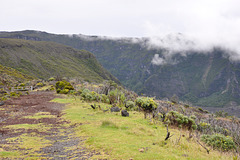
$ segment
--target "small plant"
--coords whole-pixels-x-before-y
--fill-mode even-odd
[[[51,84],[50,91],[56,90],[55,89],[53,85],[52,86]]]
[[[223,134],[216,134],[212,135],[203,135],[201,136],[201,140],[207,144],[207,145],[211,146],[215,149],[218,149],[224,151],[228,151],[236,148],[236,147],[231,137],[222,135]]]
[[[17,93],[15,92],[10,92],[10,97],[16,97],[17,95]]]
[[[41,82],[40,82],[35,85],[38,87],[43,87],[45,85]]]
[[[62,90],[58,88],[56,91],[58,93],[62,92],[60,91]]]
[[[26,84],[22,83],[18,86],[23,87],[25,87],[25,85]]]
[[[204,112],[204,110],[203,109],[199,107],[198,110],[202,112]]]
[[[54,81],[55,79],[56,78],[52,77],[47,80],[49,81]]]

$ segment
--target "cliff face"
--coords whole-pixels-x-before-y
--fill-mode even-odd
[[[164,49],[149,49],[144,43],[147,39],[142,39],[141,43],[132,38],[112,40],[114,39],[105,39],[101,37],[91,36],[73,35],[73,36],[49,34],[44,32],[28,31],[22,32],[4,32],[0,34],[0,37],[17,38],[41,41],[52,41],[74,47],[74,48],[87,50],[93,53],[102,65],[115,76],[127,87],[139,93],[143,93],[151,96],[155,96],[161,98],[167,97],[169,98],[175,94],[182,100],[191,102],[196,105],[214,107],[221,107],[234,102],[240,105],[240,88],[239,84],[240,80],[240,64],[237,62],[231,62],[227,56],[227,51],[216,48],[206,53],[202,52],[190,51],[184,56],[180,53],[171,57],[171,62],[158,65],[151,62],[157,53],[161,59],[163,56]]]

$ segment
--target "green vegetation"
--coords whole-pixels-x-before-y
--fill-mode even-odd
[[[76,127],[75,131],[78,136],[88,136],[87,141],[85,142],[89,149],[101,151],[102,155],[96,155],[91,159],[131,159],[129,158],[138,159],[186,159],[186,157],[189,159],[231,159],[232,155],[223,154],[217,151],[211,151],[209,155],[204,149],[193,140],[189,141],[187,137],[181,137],[181,143],[177,144],[178,138],[181,134],[189,134],[185,131],[180,132],[179,130],[171,128],[171,133],[175,135],[166,144],[164,141],[166,134],[166,127],[160,123],[154,124],[149,123],[149,120],[143,119],[142,113],[134,111],[130,111],[130,118],[122,118],[120,114],[115,114],[108,112],[104,112],[100,110],[95,110],[89,109],[91,103],[87,102],[83,102],[78,98],[65,97],[64,99],[55,99],[54,102],[69,103],[65,112],[64,118],[71,121],[71,124],[83,124]],[[110,107],[110,105],[96,102],[95,104],[100,106],[104,109]]]
[[[147,118],[147,113],[151,113],[152,112],[157,108],[157,103],[152,99],[154,98],[144,97],[138,97],[136,100],[136,105],[141,109],[144,111],[144,117]]]
[[[237,82],[240,81],[238,65],[230,62],[226,56],[226,51],[219,48],[215,48],[208,54],[201,54],[193,51],[185,57],[178,55],[171,57],[178,63],[174,65],[168,64],[158,66],[152,65],[151,61],[155,54],[159,54],[160,58],[166,51],[163,49],[151,49],[139,41],[139,43],[133,43],[131,38],[122,39],[118,40],[104,39],[89,36],[90,41],[87,40],[78,35],[74,35],[70,37],[66,35],[61,35],[49,34],[44,32],[28,31],[23,31],[21,32],[7,32],[0,34],[0,37],[18,38],[23,37],[26,39],[34,39],[46,41],[51,41],[67,45],[79,49],[83,49],[94,53],[96,57],[103,66],[121,81],[122,84],[139,94],[143,93],[147,95],[155,96],[158,98],[171,98],[175,93],[179,98],[179,100],[189,101],[195,105],[202,106],[217,107],[221,107],[225,105],[230,101],[234,101],[240,104],[240,97],[236,94],[239,90]],[[142,39],[142,42],[147,43],[149,39]],[[45,65],[52,64],[46,60],[44,62]]]
[[[73,85],[72,87],[71,83],[68,82],[64,80],[65,81],[60,81],[56,82],[55,88],[56,88],[57,93],[63,94],[67,94],[72,90],[74,90]]]
[[[13,86],[18,83],[21,83],[20,86],[23,87],[25,86],[25,84],[20,82],[24,82],[29,81],[34,79],[33,77],[29,76],[18,71],[12,68],[0,65],[0,86],[2,85]]]
[[[54,81],[55,79],[56,78],[52,77],[47,80],[49,81]]]
[[[127,101],[126,104],[127,110],[135,110],[136,108],[135,107],[135,103],[132,101]]]
[[[215,149],[221,150],[223,151],[227,151],[235,149],[236,147],[231,137],[226,136],[219,134],[216,134],[212,135],[203,135],[201,136],[201,140],[207,144],[207,145],[211,146]]]
[[[181,128],[185,128],[189,130],[196,130],[197,128],[197,126],[193,118],[182,115],[184,114],[179,113],[176,111],[170,111],[169,113],[168,111],[166,118],[166,122],[168,122],[168,124],[177,126],[177,127]]]
[[[119,83],[117,79],[114,77],[101,66],[96,59],[93,54],[84,50],[77,50],[64,45],[61,45],[53,42],[31,41],[12,39],[6,39],[0,38],[0,64],[6,66],[14,68],[19,71],[25,74],[35,77],[47,80],[50,77],[55,76],[62,77],[77,78],[82,81],[97,82],[101,82],[104,80],[113,80]],[[1,66],[0,69],[1,72]],[[25,77],[31,77],[27,76]]]

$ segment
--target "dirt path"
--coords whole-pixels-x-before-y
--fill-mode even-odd
[[[23,96],[6,101],[4,105],[0,109],[0,149],[11,152],[16,151],[21,153],[20,157],[23,159],[31,157],[41,157],[44,159],[88,159],[97,153],[88,150],[81,145],[84,141],[84,136],[80,139],[74,135],[74,125],[69,125],[69,122],[65,121],[62,117],[62,110],[65,105],[48,101],[57,97],[51,92],[34,92],[29,95]],[[35,136],[39,138],[43,138],[42,142],[43,141],[47,142],[42,144],[45,146],[38,149],[28,147],[24,147],[24,143],[21,137],[24,135],[30,136]],[[29,126],[31,127],[18,127],[22,125]],[[31,126],[41,126],[35,128]],[[10,159],[9,157],[4,159]]]

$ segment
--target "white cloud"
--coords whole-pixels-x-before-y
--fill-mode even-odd
[[[240,53],[240,12],[239,8],[240,4],[240,0],[167,0],[133,0],[129,1],[125,0],[84,0],[43,0],[39,1],[33,0],[8,0],[1,2],[0,11],[0,31],[7,31],[32,29],[56,33],[98,35],[116,37],[152,37],[151,42],[151,46],[156,46],[160,45],[173,50],[187,50],[191,48],[205,50],[209,49],[213,46],[219,45],[236,53]],[[173,37],[179,37],[181,41],[172,41],[169,35]],[[238,59],[237,55],[231,59]],[[165,42],[160,40],[165,38]],[[181,36],[177,33],[183,34]],[[193,42],[192,44],[187,42]]]

